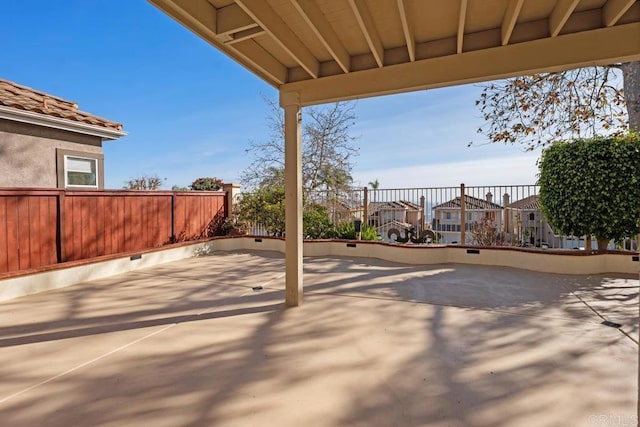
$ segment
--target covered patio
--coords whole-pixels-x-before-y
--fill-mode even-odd
[[[464,84],[538,73],[640,60],[640,1],[632,0],[394,0],[148,0],[153,4],[200,37],[278,90],[284,111],[286,223],[286,303],[290,307],[301,304],[303,297],[302,264],[302,211],[301,108],[310,105]]]
[[[637,390],[638,281],[636,275],[554,275],[500,267],[445,265],[417,266],[363,258],[316,257],[305,260],[306,301],[303,311],[284,308],[284,256],[266,251],[223,251],[4,302],[0,314],[0,420],[10,426],[133,425],[298,426],[302,425],[411,426],[521,426],[596,425],[604,420],[635,425]],[[622,324],[620,330],[601,324],[604,319]]]

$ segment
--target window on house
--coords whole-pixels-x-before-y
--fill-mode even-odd
[[[529,215],[529,219],[530,221],[534,221],[535,219],[535,215],[534,213],[530,213]]]
[[[472,212],[468,212],[467,215],[467,221],[472,221],[473,219],[473,214]]]
[[[71,186],[74,187],[98,188],[98,163],[97,159],[72,156],[64,156],[65,164],[64,168],[65,174],[65,187]]]
[[[445,214],[445,218],[448,220],[452,219],[452,215],[451,212],[446,212]]]

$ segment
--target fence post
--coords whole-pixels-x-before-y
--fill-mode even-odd
[[[363,190],[363,217],[362,219],[364,224],[368,224],[368,187],[364,187]]]
[[[233,205],[235,196],[237,195],[241,187],[241,185],[237,183],[227,183],[223,185],[223,189],[226,193],[225,208],[226,212],[225,213],[225,218],[230,218],[233,214]]]
[[[460,198],[460,211],[461,219],[460,217],[461,237],[461,243],[462,245],[466,244],[466,236],[465,227],[466,217],[465,194],[465,186],[463,182],[460,186],[461,193]]]
[[[421,231],[425,230],[426,218],[426,207],[425,203],[426,199],[424,195],[423,194],[420,198],[420,205],[422,209],[421,221],[420,222],[421,227]]]

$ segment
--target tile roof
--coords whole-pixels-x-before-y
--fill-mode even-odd
[[[465,209],[482,209],[495,210],[502,209],[502,206],[486,200],[466,195],[465,198]],[[460,196],[448,201],[432,207],[432,209],[445,208],[460,208],[461,205],[460,200]]]
[[[380,202],[369,202],[369,212],[372,213],[383,210],[421,210],[420,206],[412,202],[404,200],[398,200],[400,201]]]
[[[6,80],[0,78],[0,106],[4,106],[12,108],[74,121],[118,131],[122,131],[122,124],[111,121],[79,110],[76,103]]]
[[[539,195],[534,195],[515,201],[507,206],[510,208],[525,210],[538,210],[541,208]]]

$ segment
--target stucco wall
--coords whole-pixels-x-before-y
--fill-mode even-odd
[[[100,154],[102,153],[102,142],[99,137],[84,135],[66,131],[48,128],[0,119],[0,187],[25,187],[56,188],[57,184],[56,159],[56,148],[61,149]]]

